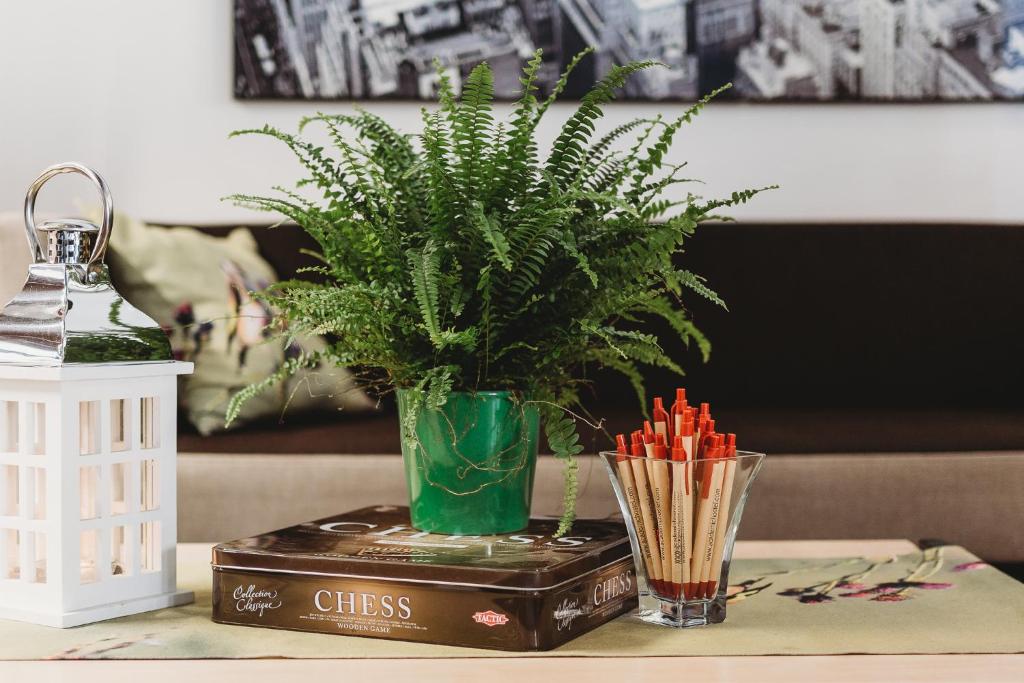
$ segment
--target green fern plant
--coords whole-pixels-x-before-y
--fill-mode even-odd
[[[281,330],[329,335],[332,343],[318,358],[294,358],[276,375],[235,395],[228,412],[231,420],[245,401],[301,366],[326,361],[355,368],[366,385],[407,388],[419,393],[425,409],[439,409],[453,390],[515,389],[540,406],[549,446],[566,464],[564,513],[560,533],[572,523],[576,492],[576,455],[582,450],[571,410],[578,406],[585,365],[604,366],[626,374],[644,402],[640,365],[655,365],[681,374],[655,336],[634,331],[637,320],[662,317],[682,342],[695,344],[706,359],[710,346],[683,308],[684,291],[722,303],[701,277],[678,267],[675,258],[699,223],[715,216],[716,210],[746,202],[761,190],[743,190],[723,199],[705,200],[692,194],[669,195],[676,185],[691,181],[680,176],[682,166],[666,166],[664,159],[678,130],[701,111],[716,91],[672,119],[638,119],[595,137],[602,109],[634,73],[659,66],[648,60],[614,67],[582,100],[544,156],[538,150],[534,131],[586,51],[574,60],[545,100],[537,100],[534,78],[542,60],[538,51],[524,69],[522,94],[504,123],[494,120],[492,71],[485,62],[472,70],[457,98],[447,77],[439,70],[439,108],[422,111],[423,130],[417,137],[401,133],[369,111],[308,117],[298,127],[324,126],[334,148],[330,152],[300,137],[271,127],[237,131],[233,135],[266,135],[282,141],[299,158],[306,172],[296,187],[314,186],[323,199],[315,201],[280,187],[276,196],[235,195],[230,198],[241,205],[280,214],[301,226],[317,241],[324,284],[287,280],[259,294],[279,311]]]

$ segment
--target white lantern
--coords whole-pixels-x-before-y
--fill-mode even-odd
[[[78,164],[68,163],[47,168],[31,186],[25,202],[26,232],[34,260],[23,290],[0,313],[0,616],[62,628],[192,602],[193,594],[176,590],[176,376],[192,371],[191,363],[174,362],[169,344],[159,325],[125,301],[113,288],[103,259],[113,223],[112,200],[104,182],[95,172]],[[46,254],[41,247],[34,222],[34,199],[44,182],[67,171],[84,175],[98,187],[104,200],[102,225],[69,219],[45,222],[38,230],[46,234]]]

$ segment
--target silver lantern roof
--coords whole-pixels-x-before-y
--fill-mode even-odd
[[[49,167],[32,183],[25,200],[25,225],[29,248],[33,258],[24,287],[0,312],[0,364],[54,367],[67,365],[172,361],[172,354],[168,339],[157,323],[126,301],[113,287],[104,257],[113,227],[113,203],[107,185],[96,172],[80,164],[68,162]],[[87,177],[99,189],[103,202],[101,226],[79,219],[61,219],[48,221],[37,227],[34,218],[35,201],[40,188],[48,181],[62,173],[76,173]],[[45,234],[45,251],[37,234]]]

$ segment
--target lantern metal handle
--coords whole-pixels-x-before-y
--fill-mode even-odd
[[[77,173],[91,180],[102,196],[103,206],[102,220],[95,245],[90,255],[87,265],[89,269],[103,260],[113,225],[113,204],[111,195],[105,182],[99,174],[84,165],[74,162],[66,162],[51,166],[43,171],[32,184],[26,196],[24,210],[25,225],[29,244],[35,263],[43,262],[45,258],[37,236],[34,215],[35,202],[38,192],[45,183],[58,175],[65,173]]]

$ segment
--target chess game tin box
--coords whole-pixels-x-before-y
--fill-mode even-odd
[[[493,536],[451,536],[417,531],[410,526],[408,507],[375,506],[216,546],[213,550],[213,620],[222,623],[518,651],[552,649],[636,607],[637,589],[628,536],[621,522],[578,520],[564,537],[556,537],[557,520],[533,520],[522,532]]]

